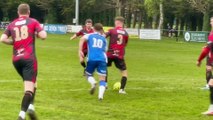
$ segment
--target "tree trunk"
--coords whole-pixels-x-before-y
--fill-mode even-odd
[[[154,24],[154,29],[157,29],[159,25],[159,21],[158,16],[154,16],[153,18]]]
[[[160,8],[160,16],[158,29],[162,29],[163,22],[164,18],[163,20],[164,15],[163,10],[163,6],[162,1],[159,6]]]
[[[210,29],[209,21],[210,17],[209,13],[207,12],[205,12],[203,18],[203,24],[202,31],[209,31]]]
[[[111,9],[110,11],[109,9],[109,22],[108,20],[109,26],[113,26],[114,24],[114,17],[116,14],[116,10],[115,9]]]
[[[140,10],[139,15],[138,28],[139,29],[143,28],[142,27],[142,10],[141,12]]]
[[[132,17],[131,6],[129,6],[128,9],[127,22],[127,27],[130,28],[131,26],[131,21]]]
[[[152,22],[153,24],[152,20],[153,21],[151,17],[146,16],[146,18],[144,20],[144,28],[152,29]]]
[[[200,14],[196,17],[198,18],[197,21],[197,31],[202,31],[203,20],[202,19],[203,15],[200,15]]]
[[[57,23],[57,14],[55,13],[57,13],[55,9],[51,9],[51,7],[48,11],[47,19],[46,19],[48,23],[53,23],[51,24]]]
[[[120,0],[116,0],[116,16],[121,16],[122,5],[122,1]]]
[[[177,30],[177,34],[179,35],[179,29],[180,19],[176,18],[176,21],[175,30]]]
[[[153,18],[151,16],[148,21],[149,21],[148,24],[149,22],[148,26],[149,24],[148,28],[150,29],[153,29]]]
[[[136,26],[137,20],[137,11],[134,12],[133,24],[133,28],[137,27]]]
[[[176,29],[180,30],[179,29],[179,27],[180,19],[176,18],[176,26],[175,24]]]
[[[184,28],[185,20],[182,18],[180,22],[180,35],[183,35]]]
[[[1,9],[0,10],[0,21],[2,21],[4,15]]]
[[[190,22],[191,20],[191,29],[192,31],[196,31],[197,25],[197,20],[195,16],[191,16],[190,20],[191,18]]]

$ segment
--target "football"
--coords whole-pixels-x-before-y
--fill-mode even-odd
[[[113,86],[113,90],[119,90],[121,86],[121,83],[120,82],[116,82]]]

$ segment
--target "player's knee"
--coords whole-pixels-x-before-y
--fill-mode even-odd
[[[29,81],[25,80],[24,85],[25,91],[29,91],[33,92],[35,87],[35,83],[34,83],[31,81]]]
[[[104,81],[106,81],[106,76],[104,75],[99,75],[99,80]]]
[[[128,77],[128,73],[127,70],[122,70],[121,72],[123,77]]]
[[[212,67],[210,66],[206,66],[206,68],[207,72],[212,71]]]
[[[213,78],[211,78],[208,84],[210,84],[208,85],[213,87]]]

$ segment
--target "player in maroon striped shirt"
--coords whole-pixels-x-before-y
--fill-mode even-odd
[[[211,52],[209,52],[209,53],[206,57],[206,82],[207,84],[202,88],[200,89],[209,90],[209,86],[208,83],[212,76],[212,72],[213,62],[212,63],[210,59],[211,55]],[[211,31],[208,37],[208,41],[212,41],[213,39],[213,31]],[[200,62],[200,59],[199,60]]]
[[[94,31],[92,27],[93,25],[93,23],[91,19],[87,19],[85,22],[85,26],[82,28],[84,29],[82,29],[71,37],[70,40],[72,40],[78,37],[81,37],[85,35],[90,33],[94,33]],[[85,41],[83,45],[82,52],[83,52],[85,57],[86,57],[88,52],[87,47],[87,42]],[[86,68],[86,64],[85,61],[81,61],[80,63],[84,69]]]
[[[207,79],[210,91],[210,104],[209,109],[205,112],[201,114],[208,115],[213,115],[213,77],[211,71],[212,71],[213,57],[213,31],[211,31],[208,38],[208,42],[206,46],[203,49],[197,61],[197,66],[200,67],[201,65],[201,63],[204,58],[208,56],[207,63],[207,72],[210,72],[208,73],[207,74]],[[210,22],[212,29],[213,27],[213,16],[211,19],[211,24]]]
[[[43,29],[38,21],[34,19],[29,17],[30,13],[30,8],[28,4],[20,4],[18,7],[18,12],[19,18],[10,23],[6,30],[2,35],[1,38],[1,42],[2,42],[9,45],[13,45],[13,64],[15,68],[24,81],[24,89],[25,93],[21,104],[21,110],[19,114],[18,120],[25,120],[25,115],[28,109],[28,111],[29,115],[31,119],[32,120],[37,120],[35,113],[33,104],[35,95],[36,86],[37,68],[37,61],[35,51],[35,38],[36,36],[44,40],[47,36],[46,32]]]
[[[124,24],[124,18],[122,17],[116,17],[115,20],[115,28],[111,29],[106,33],[106,37],[108,37],[110,38],[109,45],[109,49],[107,54],[108,58],[108,66],[111,66],[114,61],[115,66],[121,71],[121,77],[122,75],[121,82],[121,87],[119,91],[120,94],[126,94],[125,90],[124,90],[126,85],[127,79],[127,69],[126,64],[124,59],[125,53],[125,47],[126,47],[128,42],[129,36],[125,29],[123,28]]]

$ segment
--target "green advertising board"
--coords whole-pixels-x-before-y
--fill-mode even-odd
[[[208,32],[196,31],[187,31],[184,33],[184,37],[185,41],[190,42],[207,42],[208,38]]]

